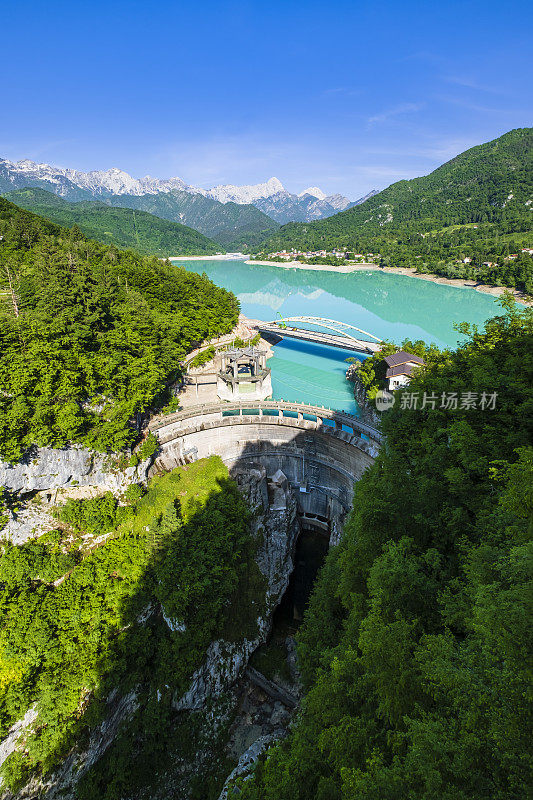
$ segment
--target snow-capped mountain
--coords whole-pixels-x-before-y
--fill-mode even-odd
[[[279,192],[284,192],[285,190],[281,182],[277,178],[273,177],[266,182],[253,185],[236,186],[234,185],[220,185],[206,191],[206,195],[223,203],[232,202],[240,204],[253,204],[258,200],[269,197]]]
[[[96,196],[101,195],[119,195],[126,194],[138,196],[170,191],[174,189],[185,190],[189,189],[184,181],[177,177],[162,181],[149,176],[139,179],[134,178],[127,173],[117,168],[112,168],[108,170],[92,171],[87,173],[77,172],[67,176],[79,186],[86,189]],[[67,169],[67,173],[72,172]]]
[[[85,172],[73,169],[56,167],[27,160],[12,162],[0,159],[0,182],[10,181],[10,189],[21,188],[25,186],[48,184],[44,187],[67,199],[76,200],[71,194],[79,195],[79,189],[91,197],[104,198],[113,195],[131,195],[138,196],[172,191],[174,189],[196,192],[202,191],[189,186],[178,177],[162,180],[148,176],[138,179],[117,168]]]
[[[263,183],[242,186],[230,185],[219,185],[207,190],[190,185],[178,177],[161,180],[150,176],[136,178],[117,168],[85,172],[78,170],[53,166],[28,160],[14,162],[0,159],[0,193],[30,186],[43,188],[73,202],[95,198],[114,203],[113,198],[141,197],[163,193],[182,192],[205,197],[223,204],[253,205],[277,222],[282,224],[292,221],[311,221],[329,216],[364,201],[371,193],[353,204],[341,194],[327,195],[318,187],[312,186],[298,194],[289,193],[278,178],[273,177]]]
[[[314,197],[319,200],[323,200],[327,198],[325,194],[319,187],[309,187],[302,192],[298,194],[298,197],[303,197],[306,195],[310,195]]]
[[[255,202],[256,207],[281,224],[293,221],[300,222],[308,222],[330,216],[351,206],[348,199],[340,195],[327,196],[322,192],[323,197],[319,198],[316,194],[312,194],[308,189],[306,191],[298,195],[290,193],[286,191],[280,192]]]

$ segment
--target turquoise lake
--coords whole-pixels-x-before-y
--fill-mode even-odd
[[[240,301],[242,313],[249,317],[267,321],[289,316],[307,315],[324,317],[352,324],[379,337],[400,344],[404,338],[419,339],[442,346],[456,347],[460,337],[453,328],[454,323],[466,321],[480,325],[500,310],[493,297],[479,293],[472,289],[446,286],[398,274],[369,271],[342,274],[254,265],[248,265],[243,261],[196,261],[182,262],[175,260],[188,270],[207,274],[215,283],[232,291]],[[356,408],[350,386],[345,378],[346,358],[354,356],[354,352],[285,339],[274,348],[275,355],[267,362],[272,371],[273,395],[274,399],[295,400],[356,412]]]

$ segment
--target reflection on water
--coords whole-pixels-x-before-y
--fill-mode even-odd
[[[493,298],[470,289],[445,286],[403,275],[372,271],[342,274],[250,265],[240,262],[193,261],[184,263],[187,269],[199,272],[205,271],[214,282],[231,290],[239,297],[243,313],[249,316],[262,319],[274,319],[278,310],[283,316],[304,315],[322,316],[351,323],[378,336],[400,342],[407,337],[421,338],[442,345],[455,346],[459,337],[453,329],[453,322],[468,321],[481,324],[499,310]]]
[[[242,311],[246,316],[266,320],[275,319],[279,313],[284,316],[320,316],[353,324],[380,337],[399,343],[405,338],[418,339],[444,346],[455,346],[460,338],[454,329],[454,323],[467,321],[481,325],[500,309],[493,298],[470,289],[446,286],[401,275],[372,271],[343,274],[281,268],[246,264],[242,261],[192,261],[182,264],[187,270],[206,273],[215,283],[234,292],[240,301]],[[355,407],[350,388],[345,379],[345,359],[354,353],[295,341],[287,340],[275,346],[275,357],[268,362],[272,370],[273,395],[276,399],[303,400],[315,404],[354,411]]]

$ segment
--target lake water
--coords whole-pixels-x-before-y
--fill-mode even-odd
[[[481,325],[500,310],[493,297],[479,293],[472,289],[446,286],[406,276],[374,271],[362,271],[349,274],[248,265],[243,261],[197,261],[179,262],[188,270],[207,274],[215,283],[232,291],[240,301],[242,313],[249,317],[267,321],[290,316],[319,316],[352,324],[379,337],[399,344],[406,338],[455,347],[461,337],[453,329],[454,323],[464,321]],[[354,412],[356,408],[350,386],[345,378],[346,366],[345,359],[356,354],[349,351],[291,340],[284,340],[274,348],[275,355],[267,362],[272,371],[273,398],[306,402]]]

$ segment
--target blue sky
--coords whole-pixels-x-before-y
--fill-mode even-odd
[[[255,183],[276,175],[291,192],[318,184],[328,193],[340,192],[354,199],[374,187],[382,188],[397,180],[424,174],[470,146],[495,138],[509,129],[532,125],[531,3],[519,1],[442,2],[311,0],[152,2],[99,2],[6,0],[2,13],[2,62],[10,68],[2,83],[0,157],[15,159],[26,158],[86,170],[117,166],[136,176],[178,177],[205,188],[220,183]]]

